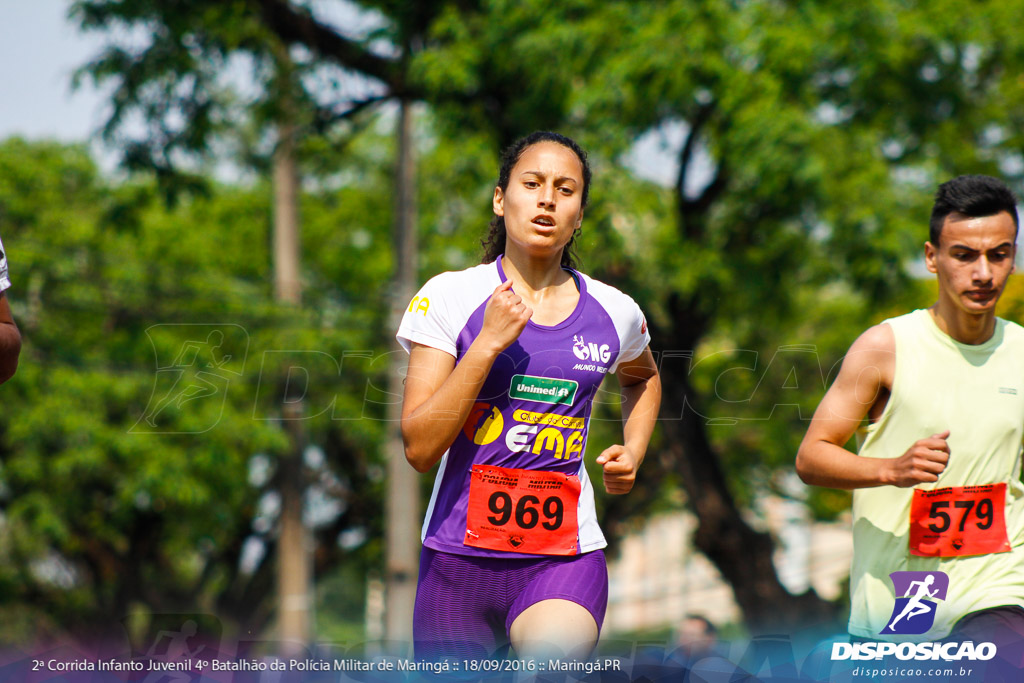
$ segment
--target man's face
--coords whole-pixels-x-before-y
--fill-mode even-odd
[[[983,315],[993,311],[1009,276],[1014,270],[1016,225],[1008,212],[1001,212],[995,215],[984,217],[969,217],[955,212],[946,217],[938,244],[925,243],[925,259],[928,270],[939,275],[939,299],[968,314]]]
[[[677,641],[678,645],[688,656],[694,657],[701,656],[709,652],[715,646],[715,635],[708,630],[707,624],[698,619],[686,619],[680,624]]]

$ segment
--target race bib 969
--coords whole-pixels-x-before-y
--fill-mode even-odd
[[[483,465],[473,465],[471,471],[466,533],[464,544],[473,547],[541,555],[577,555],[578,526],[577,509],[581,486],[578,476],[554,472],[505,468]]]

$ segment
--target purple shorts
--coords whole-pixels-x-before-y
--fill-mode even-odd
[[[418,658],[483,658],[504,655],[509,643],[509,630],[515,619],[528,607],[546,599],[563,599],[577,603],[590,611],[600,631],[608,601],[608,576],[604,552],[599,550],[575,556],[502,559],[462,555],[437,551],[424,547],[421,554],[414,618],[415,651]]]
[[[978,663],[986,682],[1018,682],[1024,679],[1024,617],[1024,608],[1017,606],[1002,606],[969,613],[957,621],[946,640],[960,642],[969,640],[975,643],[992,642],[997,647],[997,655],[993,660]]]

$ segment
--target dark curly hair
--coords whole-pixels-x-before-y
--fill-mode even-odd
[[[517,140],[502,153],[500,170],[497,185],[503,192],[507,191],[512,169],[522,156],[526,149],[535,144],[543,142],[552,142],[562,145],[575,153],[581,164],[583,171],[583,187],[581,201],[581,209],[586,208],[591,181],[591,171],[586,152],[572,138],[550,131],[536,131]],[[491,263],[505,251],[506,230],[503,216],[494,216],[490,223],[489,233],[481,243],[484,249],[483,263]],[[574,233],[562,252],[561,266],[576,269],[576,258],[573,250],[576,234]]]

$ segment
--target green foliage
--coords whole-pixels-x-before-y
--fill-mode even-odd
[[[374,105],[389,97],[419,98],[420,279],[475,263],[486,228],[499,148],[535,128],[554,128],[576,137],[591,151],[595,179],[580,246],[585,270],[633,294],[648,315],[667,388],[686,387],[671,398],[636,495],[601,501],[609,519],[628,525],[657,509],[682,505],[681,487],[699,497],[706,482],[686,481],[664,455],[676,445],[677,412],[696,410],[734,498],[749,508],[789,470],[807,421],[850,342],[869,324],[927,301],[922,285],[906,275],[924,240],[930,195],[936,183],[963,172],[1003,175],[1018,189],[1024,179],[1024,90],[1019,86],[1024,42],[1015,28],[1021,2],[977,2],[966,15],[955,2],[816,3],[679,1],[359,2],[378,27],[355,37],[318,21],[306,3],[121,0],[81,0],[71,14],[86,29],[128,28],[138,41],[114,45],[81,73],[115,87],[108,139],[122,143],[128,168],[154,170],[157,184],[100,180],[82,149],[9,141],[0,154],[0,223],[12,255],[15,313],[28,333],[25,367],[6,391],[19,408],[0,416],[13,552],[2,585],[40,586],[31,564],[53,552],[74,566],[72,590],[22,591],[18,599],[86,616],[114,588],[104,558],[138,556],[151,574],[168,566],[166,599],[238,605],[250,596],[237,571],[241,542],[269,519],[257,509],[272,476],[252,484],[253,455],[272,457],[284,446],[278,418],[286,368],[300,358],[314,368],[307,398],[309,439],[326,450],[322,487],[350,491],[336,520],[323,525],[321,550],[336,561],[336,535],[346,527],[379,539],[380,423],[384,407],[390,293],[393,157],[391,120]],[[217,187],[202,167],[230,140],[243,165],[266,170],[271,125],[286,115],[303,130],[300,152],[311,190],[302,197],[305,303],[299,312],[269,307],[269,189]],[[224,323],[224,413],[196,401],[165,401],[158,415],[145,412],[176,386],[205,387],[201,365],[176,378],[165,372],[190,337],[166,324]],[[624,160],[642,138],[675,132],[684,137],[672,150],[675,179],[667,188],[641,179]],[[592,454],[616,439],[615,408],[601,406],[590,443]],[[131,527],[160,517],[160,547],[137,554]],[[818,516],[833,517],[847,502],[846,494],[814,490],[809,501]],[[202,186],[209,192],[166,210],[154,198]],[[362,97],[347,96],[337,84],[353,72],[372,82]],[[253,83],[250,92],[224,76],[240,64]],[[352,559],[371,564],[380,542],[370,541]],[[84,478],[104,493],[82,495],[72,484]],[[101,540],[103,562],[89,554],[91,533]],[[195,586],[203,561],[217,579]],[[125,134],[132,116],[142,119],[143,135]],[[140,592],[117,599],[156,602]],[[231,550],[212,560],[205,546]]]
[[[687,402],[707,419],[709,436],[724,465],[732,490],[746,506],[772,485],[776,472],[789,469],[807,422],[850,342],[885,309],[901,309],[916,299],[905,265],[920,255],[933,186],[957,173],[988,172],[1019,185],[1023,171],[1014,134],[1017,113],[1006,110],[1006,100],[1019,100],[1020,90],[1006,77],[1023,55],[1018,36],[985,34],[986,17],[1005,9],[988,2],[967,20],[950,5],[876,3],[851,7],[827,4],[672,2],[668,3],[604,3],[587,17],[552,31],[535,31],[588,66],[592,75],[564,104],[592,150],[606,159],[618,159],[642,135],[681,126],[688,144],[680,149],[675,187],[640,189],[611,163],[594,175],[597,203],[586,224],[602,237],[587,262],[638,298],[653,321],[655,349],[694,352],[692,365],[662,368],[667,383],[685,374],[696,390]],[[603,49],[593,55],[577,47],[582,34]]]
[[[276,458],[288,445],[280,424],[280,379],[289,365],[307,367],[307,432],[323,456],[311,461],[313,526],[326,545],[324,571],[348,555],[356,567],[377,561],[364,542],[342,548],[337,541],[346,530],[364,538],[379,533],[379,474],[375,473],[383,407],[366,402],[368,382],[383,383],[380,303],[364,297],[367,282],[383,280],[390,267],[389,243],[378,238],[389,215],[355,199],[383,194],[369,172],[359,185],[305,196],[309,279],[322,284],[301,312],[282,311],[270,304],[269,209],[266,190],[215,187],[209,197],[188,200],[168,211],[151,184],[112,184],[101,178],[82,148],[11,140],[0,143],[0,214],[15,284],[10,301],[25,338],[21,369],[5,387],[0,426],[0,478],[5,521],[0,583],[8,587],[1,609],[13,614],[34,608],[78,635],[107,633],[138,604],[152,611],[214,611],[233,628],[262,626],[269,610],[266,590],[250,595],[273,567],[271,559],[245,559],[244,544],[272,547],[275,512],[267,512]],[[355,226],[363,226],[369,241],[354,238]]]

